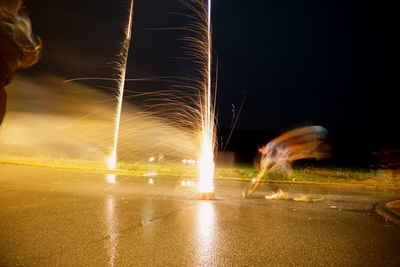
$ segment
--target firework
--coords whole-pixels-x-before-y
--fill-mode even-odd
[[[126,72],[128,56],[129,49],[131,38],[133,20],[134,0],[131,0],[128,22],[125,31],[125,39],[122,45],[120,55],[120,61],[118,64],[118,71],[119,71],[117,84],[118,86],[118,101],[116,118],[115,122],[114,141],[112,152],[110,157],[108,161],[109,168],[116,168],[117,154],[118,138],[120,125],[121,115],[123,96],[125,84]]]
[[[200,63],[199,80],[195,81],[200,90],[199,106],[200,122],[200,140],[201,151],[198,162],[199,172],[199,190],[202,194],[202,198],[208,199],[212,199],[214,194],[214,186],[213,181],[214,171],[214,167],[215,133],[215,125],[214,108],[212,98],[212,45],[211,22],[211,0],[195,0],[190,2],[183,0],[183,4],[194,12],[195,16],[193,17],[195,20],[190,30],[198,34],[196,37],[188,37],[187,39],[191,44],[191,53]]]

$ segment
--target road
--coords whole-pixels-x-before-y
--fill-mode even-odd
[[[199,195],[193,187],[182,186],[181,180],[152,177],[115,176],[102,174],[8,165],[0,165],[0,266],[56,266],[194,266],[207,265],[230,266],[311,266],[341,265],[346,266],[400,266],[400,229],[373,212],[373,204],[398,198],[400,192],[366,189],[337,188],[310,186],[281,185],[287,200],[267,200],[264,196],[277,189],[277,185],[262,185],[251,198],[242,199],[241,191],[244,186],[242,182],[216,181],[216,201],[199,201]],[[314,201],[305,202],[292,200],[302,196]]]

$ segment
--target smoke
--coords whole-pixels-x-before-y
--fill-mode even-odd
[[[30,67],[38,61],[41,50],[41,43],[40,39],[36,40],[33,35],[30,19],[23,9],[22,1],[18,0],[0,0],[0,31],[4,33],[12,44],[2,44],[1,53],[11,55],[13,51],[9,50],[15,50],[19,56],[15,57],[11,56],[4,60],[12,70]]]
[[[0,130],[0,156],[45,157],[59,159],[82,159],[106,162],[112,150],[115,119],[115,97],[95,89],[75,83],[63,83],[61,79],[51,76],[42,76],[35,78],[17,76],[14,81],[9,87],[9,103],[6,116]],[[163,155],[165,160],[181,160],[187,158],[197,158],[199,142],[196,132],[185,130],[144,111],[126,102],[122,111],[118,150],[118,157],[120,161],[147,161],[149,157]]]

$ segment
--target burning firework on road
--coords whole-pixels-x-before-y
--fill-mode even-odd
[[[211,21],[211,0],[206,1],[202,0],[195,0],[193,1],[182,1],[183,6],[193,12],[192,18],[193,22],[187,28],[188,31],[194,33],[194,35],[183,38],[189,43],[188,50],[198,63],[199,70],[197,70],[198,78],[192,81],[194,83],[193,88],[199,95],[195,109],[195,113],[199,114],[199,120],[195,119],[196,116],[188,116],[198,121],[198,127],[200,143],[199,168],[199,190],[204,198],[213,198],[214,153],[216,136],[215,132],[214,103],[212,95],[212,54]],[[132,26],[134,1],[132,0],[130,8],[129,19],[127,24],[125,41],[123,42],[120,57],[118,83],[118,102],[115,126],[114,141],[113,149],[109,161],[109,168],[116,168],[119,129],[125,81],[126,69]]]
[[[199,94],[198,111],[200,115],[200,140],[201,152],[199,156],[199,190],[203,199],[214,199],[214,189],[213,180],[215,163],[214,162],[214,154],[216,139],[215,127],[214,104],[212,89],[212,46],[211,13],[212,0],[195,0],[193,1],[182,1],[183,5],[194,13],[192,17],[195,22],[188,26],[188,30],[196,34],[186,38],[189,44],[189,52],[199,63],[199,77],[195,82]]]

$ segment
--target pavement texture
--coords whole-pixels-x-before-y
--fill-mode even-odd
[[[375,210],[378,205],[400,199],[400,191],[292,185],[278,185],[262,184],[250,198],[241,198],[241,192],[245,183],[225,181],[216,182],[216,195],[213,201],[200,200],[200,194],[184,179],[164,179],[160,177],[144,177],[120,176],[8,165],[0,165],[0,266],[179,266],[308,266],[312,265],[321,266],[400,266],[400,228],[377,214]],[[279,187],[285,195],[280,199],[265,199],[276,191]]]

